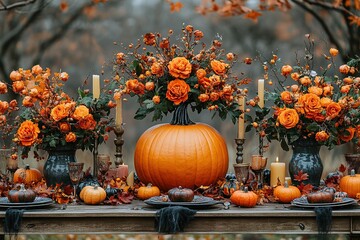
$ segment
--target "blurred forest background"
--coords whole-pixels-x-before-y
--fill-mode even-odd
[[[101,74],[101,79],[111,78],[112,74],[111,62],[115,54],[122,49],[113,42],[128,44],[134,42],[147,32],[159,32],[166,35],[169,29],[174,29],[174,36],[179,34],[183,24],[191,24],[196,29],[202,30],[205,35],[204,42],[208,43],[217,36],[221,36],[224,48],[229,52],[237,53],[240,59],[247,57],[254,57],[260,53],[269,60],[274,52],[280,57],[284,63],[295,64],[295,53],[304,49],[305,34],[310,34],[315,41],[319,60],[321,52],[328,52],[329,47],[338,47],[345,56],[350,53],[359,54],[351,50],[347,40],[348,34],[343,31],[346,27],[337,22],[340,13],[329,10],[306,9],[300,5],[293,4],[290,11],[266,11],[255,21],[238,16],[226,17],[213,13],[202,15],[196,9],[202,1],[183,1],[183,8],[179,11],[170,12],[170,3],[160,0],[133,0],[95,1],[75,0],[66,2],[57,0],[29,0],[27,6],[0,11],[0,80],[6,81],[11,71],[20,68],[29,68],[37,63],[44,67],[48,67],[55,71],[63,70],[69,73],[70,77],[65,87],[70,95],[75,95],[78,87],[87,79],[91,91],[91,74]],[[123,150],[125,163],[133,170],[133,154],[137,139],[148,128],[158,123],[151,122],[151,116],[141,121],[133,119],[137,106],[136,99],[128,98],[128,102],[124,103],[125,143]],[[222,121],[218,118],[211,119],[211,114],[205,112],[201,114],[191,114],[191,120],[204,122],[213,126],[226,138],[229,152],[229,172],[233,172],[232,164],[235,163],[235,147],[236,127],[230,120]],[[336,170],[344,160],[343,153],[351,151],[351,146],[347,145],[329,151],[323,147],[321,151],[324,167],[323,178],[328,172]],[[255,97],[257,89],[257,79],[262,78],[262,70],[261,63],[257,62],[246,68],[235,67],[236,71],[243,72],[254,80],[248,85],[250,97]],[[258,152],[258,139],[254,132],[246,133],[246,140],[244,154],[245,162],[250,162],[250,156]],[[288,163],[292,153],[283,151],[275,141],[264,155],[269,158],[268,165],[278,156],[280,160]],[[100,146],[99,153],[109,153],[114,160],[115,146],[113,142],[114,135],[112,133],[108,142]],[[90,167],[92,163],[92,153],[77,151],[78,161],[86,163],[85,167]],[[44,161],[37,162],[27,158],[22,164],[30,162],[41,169]],[[330,27],[326,30],[316,18],[319,14]],[[330,30],[339,46],[335,46],[326,32]],[[355,43],[355,48],[359,49],[359,39]],[[256,4],[257,0],[251,0],[248,4]],[[359,26],[354,30],[359,33]],[[169,118],[162,121],[169,122]],[[318,14],[312,14],[311,10]],[[265,86],[270,90],[270,86]]]

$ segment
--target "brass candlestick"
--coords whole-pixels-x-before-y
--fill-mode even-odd
[[[263,156],[264,150],[264,141],[263,136],[262,138],[259,134],[259,155]]]
[[[122,149],[122,147],[124,143],[124,141],[122,137],[124,133],[124,131],[123,124],[119,124],[121,125],[116,125],[114,129],[114,134],[115,132],[116,138],[114,139],[115,147],[116,145],[115,160],[115,166],[117,167],[120,165],[124,164],[122,156],[123,156]]]
[[[98,136],[96,136],[94,142],[93,159],[93,176],[97,178],[98,172],[97,160],[98,154],[98,144],[99,146],[98,140]]]
[[[243,163],[243,147],[245,140],[246,139],[237,139],[239,138],[235,139],[235,142],[237,146],[236,147],[237,152],[236,153],[237,157],[236,158],[236,162],[237,164],[242,163]]]

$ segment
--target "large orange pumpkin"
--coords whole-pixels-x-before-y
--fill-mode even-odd
[[[141,136],[136,145],[134,159],[135,169],[140,180],[145,183],[151,183],[157,186],[163,191],[167,191],[172,188],[180,186],[193,189],[195,186],[208,185],[212,184],[218,179],[225,176],[228,168],[228,153],[226,143],[222,136],[213,128],[205,124],[197,123],[198,124],[182,125],[160,124],[149,129]]]
[[[354,169],[352,169],[350,175],[342,177],[339,184],[341,191],[342,191],[347,193],[349,197],[354,198],[356,197],[357,193],[360,193],[360,175],[355,173]]]
[[[24,167],[26,168],[20,168],[15,171],[13,178],[14,183],[21,183],[30,184],[33,182],[37,183],[38,182],[42,179],[42,175],[40,171],[38,169],[34,168],[30,168],[30,167],[28,164]]]

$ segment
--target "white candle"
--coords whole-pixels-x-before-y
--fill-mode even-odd
[[[116,102],[116,107],[115,124],[116,126],[120,126],[121,125],[123,121],[122,114],[122,97],[119,98],[121,99],[117,99]]]
[[[238,122],[238,139],[244,139],[245,137],[245,122],[244,120],[245,116],[244,112],[245,108],[245,97],[241,96],[238,99],[239,108],[242,113],[239,117]]]
[[[263,108],[264,106],[264,79],[259,79],[258,82],[258,92],[259,102],[258,104],[260,108]]]
[[[93,97],[94,99],[98,99],[100,95],[100,76],[98,75],[93,75]]]
[[[285,163],[279,161],[278,157],[277,157],[275,162],[271,163],[270,170],[270,186],[274,187],[278,184],[278,178],[282,185],[284,185],[285,179]]]

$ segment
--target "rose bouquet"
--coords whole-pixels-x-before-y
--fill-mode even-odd
[[[182,28],[182,34],[180,44],[171,43],[172,30],[169,31],[168,36],[164,37],[158,33],[147,33],[136,45],[130,44],[128,48],[129,53],[121,52],[117,53],[114,61],[115,79],[120,82],[120,90],[116,95],[127,94],[138,97],[139,107],[135,115],[135,119],[144,119],[149,113],[154,112],[152,120],[162,119],[164,115],[174,111],[179,106],[190,105],[192,110],[199,112],[205,109],[217,112],[222,120],[229,114],[234,123],[240,114],[236,100],[236,95],[243,93],[237,88],[244,82],[231,74],[231,68],[238,58],[232,53],[225,54],[220,40],[214,40],[208,49],[201,41],[203,34],[200,30],[195,30],[191,25]]]
[[[324,145],[330,149],[337,145],[352,141],[359,145],[360,129],[360,95],[359,91],[360,83],[360,78],[355,76],[358,70],[360,59],[352,60],[348,63],[338,67],[334,60],[338,53],[337,49],[331,48],[328,54],[322,54],[328,62],[326,67],[315,68],[314,63],[314,42],[309,39],[303,60],[297,57],[295,65],[281,64],[278,56],[274,55],[270,61],[265,61],[263,66],[265,71],[264,77],[271,86],[274,81],[274,91],[267,92],[266,98],[273,103],[273,106],[261,109],[256,106],[256,99],[250,102],[257,108],[257,113],[255,118],[247,117],[251,124],[248,128],[255,127],[261,137],[266,137],[269,141],[274,140],[280,141],[282,148],[288,150],[290,145],[299,140],[315,141],[315,144]]]
[[[78,89],[78,97],[74,99],[64,92],[63,87],[65,82],[69,79],[69,75],[65,72],[56,72],[52,74],[50,69],[42,69],[38,64],[29,70],[20,69],[11,72],[10,77],[13,91],[21,96],[23,110],[16,120],[17,126],[14,142],[19,146],[23,148],[23,157],[26,157],[32,146],[38,149],[50,150],[67,145],[71,145],[76,149],[88,149],[93,150],[96,137],[99,144],[107,139],[107,127],[112,122],[109,117],[110,109],[116,105],[110,99],[111,94],[106,94],[98,99],[93,99],[92,94],[87,90]]]

